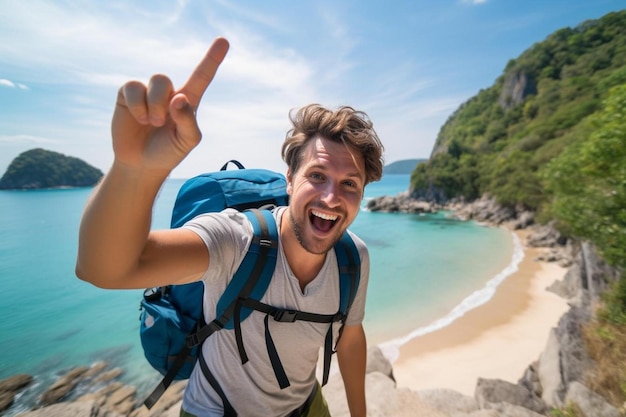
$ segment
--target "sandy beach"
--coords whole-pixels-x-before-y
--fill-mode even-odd
[[[529,365],[538,358],[546,345],[550,329],[557,325],[559,318],[568,310],[567,301],[545,289],[555,281],[562,279],[567,269],[556,264],[534,261],[542,249],[524,247],[525,255],[516,272],[506,279],[498,288],[491,300],[466,314],[445,328],[413,339],[401,347],[399,358],[393,365],[398,387],[407,387],[415,390],[439,388],[448,388],[473,397],[477,378],[496,378],[516,383]],[[526,233],[518,231],[518,237],[524,242]]]

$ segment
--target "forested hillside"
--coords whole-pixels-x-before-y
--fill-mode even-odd
[[[600,19],[584,22],[575,28],[564,28],[551,35],[545,40],[532,46],[516,59],[510,60],[503,73],[490,88],[481,91],[461,106],[441,128],[429,162],[418,165],[412,174],[411,186],[413,196],[441,201],[456,197],[474,199],[486,193],[496,198],[501,205],[537,210],[540,219],[558,219],[562,230],[584,238],[593,238],[607,254],[616,249],[621,255],[626,245],[626,156],[625,152],[626,72],[626,10],[609,14]]]

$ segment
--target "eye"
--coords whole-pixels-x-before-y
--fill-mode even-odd
[[[313,181],[316,182],[320,182],[324,181],[324,176],[321,174],[316,172],[312,172],[314,173],[309,174],[309,178]]]

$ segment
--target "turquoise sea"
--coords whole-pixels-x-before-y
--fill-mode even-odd
[[[3,285],[0,305],[0,379],[19,373],[36,375],[36,381],[16,402],[7,415],[13,415],[28,406],[61,373],[76,365],[88,365],[100,359],[124,369],[123,382],[136,385],[141,396],[160,379],[144,359],[138,336],[140,290],[103,290],[78,280],[74,274],[78,227],[82,210],[92,189],[60,189],[35,191],[0,191],[0,279]],[[467,311],[487,301],[499,283],[516,270],[521,257],[520,245],[511,233],[504,230],[450,219],[443,213],[428,215],[373,213],[363,209],[351,228],[369,245],[372,263],[365,324],[369,344],[384,344],[386,353],[393,358],[397,347],[412,338],[444,326]],[[174,199],[183,180],[169,179],[161,190],[154,212],[154,228],[167,228]],[[367,187],[363,207],[369,198],[407,191],[409,175],[389,175]]]

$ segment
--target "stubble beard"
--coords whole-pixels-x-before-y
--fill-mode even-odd
[[[327,253],[339,240],[341,235],[335,237],[330,243],[325,246],[321,248],[313,247],[314,245],[307,242],[305,238],[303,228],[300,223],[298,223],[294,217],[290,209],[288,212],[290,224],[293,231],[297,240],[302,247],[308,252],[317,255],[322,255]],[[306,217],[303,221],[307,221]]]

